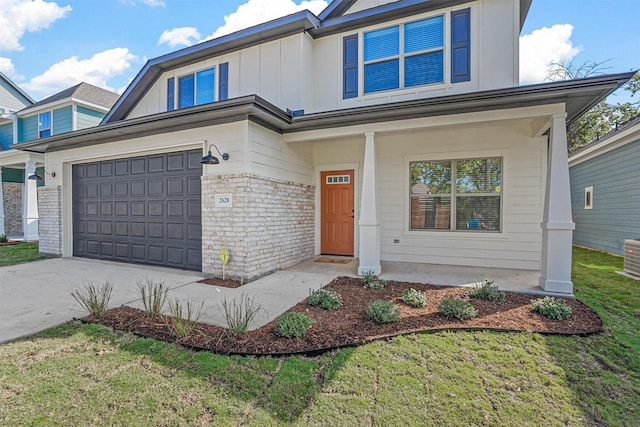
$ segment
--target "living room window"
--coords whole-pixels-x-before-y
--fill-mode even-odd
[[[51,112],[48,112],[39,114],[38,119],[38,134],[40,139],[46,137],[51,136],[51,128],[52,130],[51,121]]]
[[[444,230],[482,232],[501,232],[502,178],[502,158],[483,158],[410,162],[410,230]]]
[[[444,16],[440,15],[431,18],[363,33],[364,85],[364,92],[368,93],[392,89],[443,82],[444,46]]]

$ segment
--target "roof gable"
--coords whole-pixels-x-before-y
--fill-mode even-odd
[[[84,82],[83,82],[46,98],[20,111],[19,113],[27,113],[41,108],[45,106],[66,101],[72,101],[96,105],[109,110],[116,102],[119,98],[119,95],[115,93]]]
[[[23,104],[23,106],[28,106],[34,103],[35,101],[6,76],[0,72],[0,89],[4,89],[8,95],[12,97],[18,102]]]

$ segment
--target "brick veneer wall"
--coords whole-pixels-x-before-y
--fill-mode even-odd
[[[38,193],[39,229],[39,250],[41,255],[58,256],[62,256],[62,229],[61,186],[52,186],[50,187],[41,187],[37,189]]]
[[[22,222],[23,198],[23,189],[24,185],[22,183],[2,182],[3,196],[3,204],[5,219],[5,232],[7,235],[14,234],[22,234],[23,232]]]
[[[226,270],[228,276],[249,281],[274,271],[312,257],[314,253],[314,199],[315,187],[307,185],[261,177],[246,173],[230,175],[202,176],[202,215],[203,273],[208,277],[220,277],[222,273],[222,266],[218,256],[221,247],[226,246],[230,253],[230,260]],[[233,207],[215,207],[215,194],[232,194]]]

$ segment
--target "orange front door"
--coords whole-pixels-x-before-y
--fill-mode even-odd
[[[353,170],[344,170],[340,171],[321,172],[321,253],[327,254],[353,256],[354,252],[354,186],[353,182],[354,176]]]

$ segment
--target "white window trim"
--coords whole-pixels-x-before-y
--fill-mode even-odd
[[[589,186],[584,188],[584,209],[589,210],[593,209],[593,201],[594,203],[593,194],[593,186]]]
[[[459,152],[443,153],[430,153],[406,155],[404,157],[404,217],[403,236],[428,238],[443,237],[454,240],[466,239],[491,240],[504,240],[509,238],[508,222],[505,216],[505,201],[509,196],[509,189],[510,177],[508,172],[509,158],[509,150],[502,149],[500,150],[474,150],[466,152],[462,157]],[[466,230],[411,230],[411,209],[410,186],[410,178],[411,174],[410,163],[414,162],[423,161],[460,160],[478,158],[494,158],[497,157],[502,158],[502,174],[500,231],[492,232],[470,232]]]

